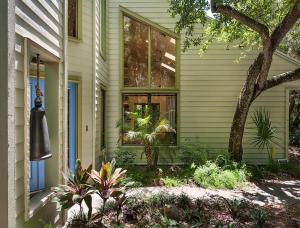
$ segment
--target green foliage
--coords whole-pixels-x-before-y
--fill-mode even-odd
[[[134,121],[134,129],[132,129],[129,126],[127,130],[123,125],[123,130],[125,130],[125,137],[127,137],[129,141],[139,140],[145,145],[151,145],[153,146],[158,144],[160,140],[160,136],[161,136],[165,133],[169,132],[173,132],[175,131],[169,123],[168,120],[163,117],[157,117],[151,108],[147,107],[144,112],[142,112],[138,110],[134,112],[126,112],[126,116],[127,116]]]
[[[114,198],[114,206],[116,213],[117,220],[119,220],[119,216],[122,208],[124,206],[127,199],[125,192],[125,187],[118,189],[120,181],[124,178],[126,171],[119,168],[115,168],[116,161],[113,158],[112,162],[103,163],[100,171],[92,170],[92,164],[86,169],[82,168],[80,160],[77,160],[75,173],[70,172],[65,176],[67,184],[53,188],[55,195],[53,201],[59,203],[62,209],[68,209],[76,204],[80,206],[80,211],[74,214],[70,226],[73,227],[98,227],[102,224],[102,220],[104,213],[107,200],[110,198]],[[96,193],[103,199],[102,212],[92,215],[92,194]],[[83,211],[82,202],[84,202],[88,208],[88,214],[87,218]]]
[[[82,202],[85,202],[88,208],[88,218],[92,217],[91,216],[92,210],[92,199],[91,195],[93,191],[90,184],[88,183],[90,175],[92,168],[92,164],[86,169],[82,168],[80,160],[77,160],[76,164],[75,173],[69,171],[67,175],[63,175],[67,183],[66,185],[61,185],[52,189],[55,194],[53,201],[59,203],[61,209],[68,209],[77,204],[79,205],[82,212]]]
[[[165,216],[161,216],[161,226],[164,227],[170,228],[181,227],[177,221],[170,219],[169,218]]]
[[[177,203],[179,207],[185,210],[189,209],[192,206],[192,202],[191,198],[186,195],[186,194],[183,193],[179,195],[177,199]]]
[[[210,188],[221,188],[233,189],[239,186],[246,184],[248,179],[250,175],[246,169],[246,166],[243,165],[239,168],[230,169],[222,168],[215,162],[208,161],[205,165],[200,166],[195,170],[194,177],[194,181],[199,185],[203,187]]]
[[[153,157],[153,151],[154,147],[158,145],[163,139],[167,133],[175,132],[175,129],[171,126],[166,118],[158,116],[157,112],[153,111],[152,108],[147,106],[143,111],[138,109],[134,112],[126,112],[125,115],[129,118],[134,121],[134,128],[125,123],[124,122],[122,126],[119,122],[116,127],[121,127],[124,134],[122,134],[123,140],[131,142],[137,141],[142,143],[145,147],[144,153],[145,153],[147,160],[147,165],[152,167]]]
[[[99,172],[95,170],[92,170],[90,175],[91,177],[94,181],[97,189],[96,193],[101,197],[104,203],[105,204],[107,200],[111,197],[119,196],[123,193],[120,190],[115,188],[124,177],[126,172],[126,170],[122,170],[121,168],[116,168],[115,170],[115,161],[113,158],[112,162],[103,163],[101,168]]]
[[[210,7],[207,0],[170,0],[170,10],[171,15],[178,18],[176,25],[176,32],[184,31],[185,35],[185,48],[192,46],[190,45],[199,46],[203,52],[214,41],[222,41],[229,44],[237,43],[240,48],[248,47],[245,51],[253,49],[259,49],[262,45],[262,41],[260,35],[248,27],[233,19],[219,14],[215,14],[213,19],[208,18],[207,13]],[[283,0],[279,1],[269,0],[225,0],[221,1],[226,5],[228,5],[263,24],[267,26],[270,32],[274,30],[276,26],[280,23],[295,1],[289,0]],[[299,21],[296,26],[289,33],[285,42],[290,42],[299,36]],[[200,27],[196,24],[201,24],[204,28],[200,34],[199,32]]]
[[[265,226],[267,219],[267,214],[264,210],[260,209],[258,210],[256,210],[253,216],[253,219],[255,223],[254,224],[256,228],[261,228],[265,227]]]
[[[238,199],[229,200],[225,199],[225,200],[227,203],[229,207],[231,214],[234,219],[238,217],[238,214],[241,209],[242,208],[247,204],[243,201]]]
[[[120,166],[118,167],[128,168],[134,165],[134,161],[136,157],[136,153],[134,151],[125,149],[118,147],[113,153],[117,162],[116,165]]]
[[[163,182],[166,187],[178,187],[183,185],[183,183],[181,179],[176,177],[167,176],[162,178]]]
[[[260,108],[254,112],[251,116],[252,121],[256,128],[254,129],[256,129],[252,138],[252,143],[256,146],[261,150],[267,149],[269,156],[270,161],[273,161],[275,158],[275,151],[274,144],[277,144],[276,139],[278,139],[276,135],[276,128],[272,126],[272,123],[270,115],[270,111],[269,111],[264,108]]]
[[[182,144],[181,142],[180,151],[180,159],[186,164],[190,164],[194,163],[196,165],[201,165],[205,163],[208,159],[208,155],[209,153],[208,149],[203,146],[199,141],[200,140],[192,141],[189,139],[185,139],[185,140]]]

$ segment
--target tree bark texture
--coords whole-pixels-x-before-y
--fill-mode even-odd
[[[286,82],[292,81],[300,79],[300,69],[282,74],[268,79],[268,77],[274,53],[282,40],[292,27],[293,27],[300,17],[300,0],[295,0],[293,6],[287,14],[274,30],[270,34],[268,27],[243,13],[236,10],[228,5],[216,5],[216,12],[228,17],[232,18],[247,26],[256,32],[260,34],[263,46],[262,50],[248,70],[247,77],[239,96],[231,127],[228,149],[234,160],[241,161],[243,156],[243,147],[242,145],[245,126],[249,110],[254,100],[264,91]]]

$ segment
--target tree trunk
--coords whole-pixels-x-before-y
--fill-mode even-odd
[[[229,142],[229,149],[228,149],[231,154],[233,159],[236,161],[240,161],[242,160],[243,150],[242,144],[245,125],[247,119],[248,113],[251,103],[251,97],[249,97],[243,93],[242,92],[239,98],[238,103],[234,116],[231,128],[231,130]]]
[[[146,158],[148,168],[152,167],[152,146],[148,144],[145,144],[144,149],[144,151]]]
[[[262,67],[263,61],[263,53],[260,53],[254,62],[250,67],[248,71],[247,77],[240,94],[236,108],[232,123],[229,141],[228,150],[232,157],[236,161],[241,161],[243,154],[243,148],[242,144],[244,131],[249,109],[254,99],[256,81],[260,73]]]

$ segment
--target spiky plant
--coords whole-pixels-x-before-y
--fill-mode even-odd
[[[279,139],[276,135],[276,128],[272,126],[272,123],[270,115],[270,111],[264,108],[260,108],[255,111],[254,112],[251,117],[256,130],[254,131],[252,139],[252,143],[256,146],[261,150],[267,149],[269,155],[269,159],[273,160],[275,157],[275,151],[274,144],[277,144],[276,139]]]
[[[92,212],[92,195],[94,192],[92,187],[89,182],[91,170],[93,169],[91,164],[87,169],[83,169],[79,158],[76,162],[75,172],[74,173],[70,171],[66,174],[64,176],[66,183],[65,185],[61,185],[57,187],[52,188],[55,195],[53,202],[59,203],[61,209],[68,209],[75,205],[75,204],[79,205],[80,209],[80,217],[84,220],[91,218]],[[88,216],[86,219],[85,213],[84,215],[82,204],[84,201],[88,209]]]
[[[153,165],[153,153],[154,147],[162,141],[165,137],[166,133],[176,132],[174,128],[170,125],[168,120],[163,117],[160,117],[157,112],[154,112],[151,108],[147,107],[142,111],[138,109],[133,112],[125,112],[126,116],[130,118],[134,122],[133,126],[127,126],[123,125],[122,127],[125,134],[120,137],[125,137],[125,140],[130,141],[137,141],[141,142],[144,146],[144,153],[146,157],[147,162],[147,166],[150,167]]]

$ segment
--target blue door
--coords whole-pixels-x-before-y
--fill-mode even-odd
[[[70,171],[75,171],[76,159],[77,155],[76,150],[77,152],[77,84],[75,83],[69,82],[68,85],[68,163]]]
[[[33,192],[41,190],[45,188],[45,161],[31,161],[30,183],[30,192]],[[36,79],[30,79],[30,108],[34,108],[35,91]],[[40,88],[43,94],[44,94],[44,89],[45,87],[44,80],[40,80]],[[43,107],[45,107],[45,103],[43,101]]]

